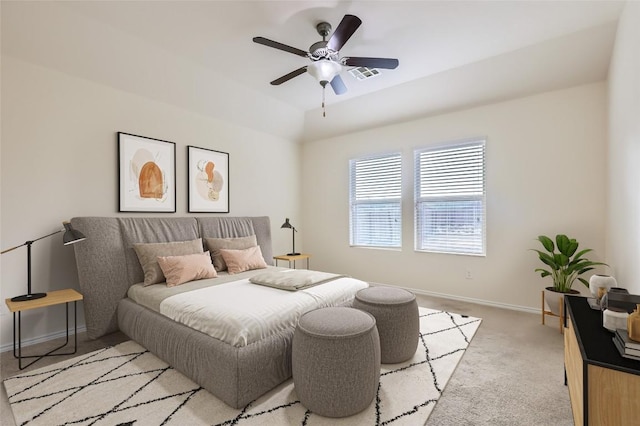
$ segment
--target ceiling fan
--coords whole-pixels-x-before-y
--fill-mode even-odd
[[[271,81],[270,85],[279,85],[306,72],[312,75],[324,89],[326,85],[330,84],[335,94],[340,95],[346,92],[347,88],[339,74],[343,70],[343,66],[363,67],[389,69],[395,69],[399,64],[399,59],[366,57],[340,57],[339,51],[363,22],[356,16],[347,14],[327,41],[326,37],[330,34],[332,27],[328,22],[320,22],[316,27],[318,33],[322,36],[322,40],[311,45],[308,52],[262,37],[254,37],[253,42],[288,52],[310,59],[312,63],[297,69],[275,80]],[[323,108],[324,106],[324,90],[323,91]]]

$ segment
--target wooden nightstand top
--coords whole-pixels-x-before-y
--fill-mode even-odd
[[[302,253],[298,255],[280,255],[274,256],[274,259],[278,260],[289,261],[294,261],[298,260],[309,259],[311,256],[311,254],[306,254]]]
[[[45,307],[65,303],[76,301],[83,300],[83,295],[73,289],[66,289],[62,290],[47,292],[47,296],[39,299],[15,302],[9,298],[5,300],[7,306],[11,312],[17,312]]]

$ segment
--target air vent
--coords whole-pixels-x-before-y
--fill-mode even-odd
[[[381,74],[379,70],[374,68],[363,67],[353,68],[348,72],[358,80],[364,80],[372,78],[377,76]]]

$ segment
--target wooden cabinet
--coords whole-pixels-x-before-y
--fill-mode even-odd
[[[575,425],[633,425],[640,424],[640,362],[621,357],[613,343],[613,334],[602,327],[602,317],[600,312],[590,308],[585,297],[565,296],[565,328],[564,339],[565,347],[564,354],[566,381],[568,387]]]

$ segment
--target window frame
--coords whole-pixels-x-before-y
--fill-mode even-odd
[[[466,256],[473,256],[486,257],[487,249],[487,207],[486,196],[487,190],[486,186],[487,140],[485,136],[453,141],[414,149],[414,207],[413,211],[414,217],[414,251],[428,253],[450,254]],[[436,249],[429,247],[422,241],[421,236],[424,233],[422,227],[426,226],[426,218],[423,222],[420,212],[423,202],[455,202],[458,201],[480,201],[482,210],[481,239],[481,252],[467,251],[460,251],[448,249]],[[435,195],[423,197],[420,196],[421,188],[421,168],[420,157],[422,153],[444,151],[467,147],[477,147],[482,147],[482,194],[450,195]]]
[[[349,160],[349,247],[389,250],[402,250],[402,212],[403,196],[402,192],[403,172],[403,157],[401,151],[394,151],[360,156]],[[397,227],[394,232],[397,232],[398,243],[394,245],[374,244],[364,244],[356,242],[356,237],[354,233],[354,206],[359,205],[372,205],[374,204],[393,204],[398,206]],[[380,159],[395,159],[397,156],[398,168],[397,172],[399,181],[397,190],[398,196],[392,201],[382,198],[375,198],[364,200],[355,200],[356,185],[354,168],[358,162],[373,161]],[[392,233],[389,237],[393,238]]]

